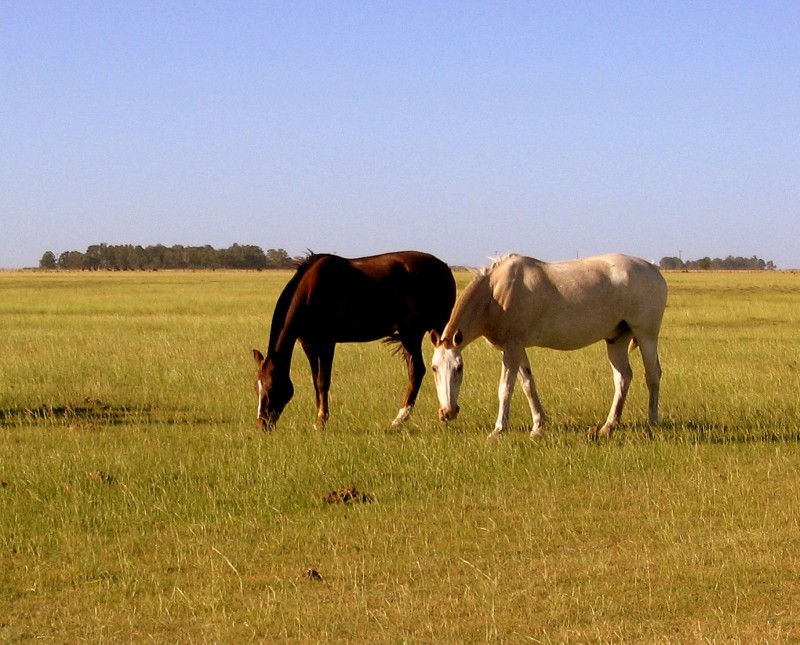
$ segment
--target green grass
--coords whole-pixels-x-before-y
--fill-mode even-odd
[[[786,643],[800,640],[800,506],[800,410],[800,275],[783,273],[669,274],[670,298],[662,335],[662,429],[645,438],[646,394],[638,355],[623,426],[608,443],[588,443],[585,430],[605,417],[613,389],[602,346],[571,353],[528,350],[550,423],[544,441],[528,441],[529,412],[520,391],[512,402],[512,429],[502,441],[486,442],[496,414],[500,355],[480,340],[467,349],[461,418],[447,427],[437,422],[433,384],[427,378],[412,420],[401,431],[387,427],[400,405],[406,381],[404,363],[382,344],[342,345],[337,350],[328,429],[314,430],[313,392],[302,351],[292,367],[296,394],[271,436],[255,431],[252,347],[264,349],[272,307],[289,273],[0,274],[0,642],[565,643]],[[347,485],[371,494],[371,504],[329,505],[323,498]]]

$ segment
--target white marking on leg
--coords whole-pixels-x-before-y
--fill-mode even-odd
[[[405,406],[398,411],[397,417],[393,421],[391,425],[395,427],[399,426],[406,422],[409,418],[413,409],[413,406]]]
[[[497,420],[493,431],[490,436],[497,436],[501,434],[506,430],[508,423],[511,397],[512,397],[520,362],[518,348],[504,348],[500,382],[498,388],[499,407]]]
[[[530,435],[532,439],[540,437],[544,434],[544,423],[546,416],[538,395],[529,362],[526,354],[523,354],[523,359],[519,370],[519,374],[523,390],[527,398],[532,415],[532,429]]]

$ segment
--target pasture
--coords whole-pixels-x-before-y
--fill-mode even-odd
[[[327,429],[313,429],[314,401],[306,359],[298,349],[292,369],[296,393],[272,435],[257,431],[252,348],[265,349],[272,308],[290,273],[38,273],[0,272],[0,641],[231,643],[782,643],[800,640],[800,273],[667,273],[670,294],[662,332],[661,429],[646,437],[647,396],[639,355],[633,356],[634,378],[620,429],[608,442],[587,442],[586,429],[604,419],[613,390],[604,347],[596,345],[577,352],[527,351],[550,423],[542,441],[529,441],[530,415],[521,391],[513,395],[509,433],[499,441],[487,442],[496,414],[500,355],[480,340],[466,349],[460,418],[447,426],[440,423],[430,370],[411,419],[404,428],[390,428],[407,382],[404,362],[382,343],[337,346]],[[347,503],[325,497],[346,487],[366,494]],[[424,351],[428,362],[433,349],[426,337]],[[459,289],[470,279],[459,273]]]

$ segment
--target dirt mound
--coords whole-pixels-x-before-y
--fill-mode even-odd
[[[114,477],[110,474],[101,470],[95,470],[88,473],[88,476],[94,481],[102,484],[109,485],[114,484]]]
[[[325,582],[323,577],[316,568],[312,567],[306,569],[303,575],[304,578],[310,580],[318,582]]]
[[[324,497],[324,501],[329,504],[337,504],[341,503],[345,504],[358,503],[370,503],[374,500],[372,495],[359,491],[354,487],[345,487],[332,491]]]

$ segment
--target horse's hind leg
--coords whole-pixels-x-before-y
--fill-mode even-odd
[[[609,437],[619,424],[629,387],[632,380],[632,372],[628,353],[629,343],[632,337],[631,332],[625,332],[611,341],[607,341],[607,354],[612,367],[615,389],[614,396],[609,414],[603,426],[598,429],[594,428],[590,430],[590,438]]]
[[[660,381],[662,373],[657,346],[658,346],[657,339],[640,341],[639,345],[644,365],[646,381],[649,393],[649,411],[648,422],[651,427],[659,424],[659,397]]]
[[[416,401],[424,375],[426,371],[422,354],[421,346],[422,342],[422,335],[415,335],[414,339],[408,339],[404,337],[401,342],[402,352],[404,358],[407,364],[409,383],[404,400],[403,404],[396,417],[392,422],[392,426],[399,426],[406,422],[410,416]]]

